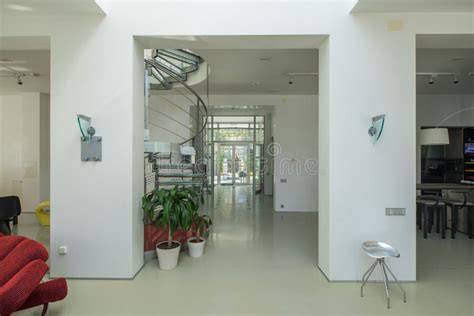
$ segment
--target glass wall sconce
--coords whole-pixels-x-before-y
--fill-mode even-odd
[[[102,137],[98,136],[95,136],[95,128],[91,125],[92,119],[89,117],[81,114],[77,114],[77,120],[81,134],[81,161],[86,162],[95,162],[102,161]]]
[[[373,143],[377,142],[380,138],[384,127],[385,115],[386,114],[383,114],[372,117],[372,126],[368,129],[368,133],[369,135],[372,139]]]

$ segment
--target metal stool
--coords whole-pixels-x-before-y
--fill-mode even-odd
[[[387,301],[387,308],[390,308],[389,285],[389,280],[387,274],[387,270],[403,292],[404,298],[403,300],[406,304],[406,293],[400,284],[395,276],[389,268],[385,262],[385,258],[392,257],[399,258],[400,256],[399,252],[395,249],[389,245],[381,242],[375,241],[367,241],[362,244],[362,248],[365,253],[369,256],[376,259],[374,263],[367,271],[362,277],[361,296],[363,298],[363,289],[377,265],[380,265],[383,272]]]

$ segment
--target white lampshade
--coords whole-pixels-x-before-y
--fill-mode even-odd
[[[448,129],[446,128],[429,128],[427,129],[422,129],[420,132],[420,144],[423,145],[449,145],[450,141],[449,140],[449,136]]]

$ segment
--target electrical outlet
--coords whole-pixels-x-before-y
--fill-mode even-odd
[[[285,178],[279,180],[281,181],[279,182],[283,183],[287,183],[287,179]]]
[[[406,209],[404,208],[386,208],[386,216],[405,216],[406,212]]]
[[[66,255],[68,251],[68,250],[67,246],[60,246],[58,250],[58,253],[61,255]]]

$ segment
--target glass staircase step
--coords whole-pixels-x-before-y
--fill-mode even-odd
[[[162,186],[166,186],[185,185],[194,185],[199,186],[203,185],[203,182],[201,181],[188,181],[178,180],[174,180],[172,181],[159,181],[159,185]]]
[[[160,169],[180,169],[184,170],[187,169],[191,169],[195,166],[193,164],[189,163],[190,164],[182,163],[167,163],[165,164],[159,164],[158,167]]]
[[[188,50],[180,49],[156,49],[156,53],[153,57],[155,63],[171,72],[174,75],[183,81],[187,81],[187,75],[199,69],[199,65],[204,61],[201,57]],[[178,81],[155,66],[151,66],[151,73],[150,88],[153,90],[167,90],[172,89],[172,84],[178,82]]]
[[[158,176],[160,177],[179,178],[198,178],[207,177],[207,175],[203,173],[159,173]]]

